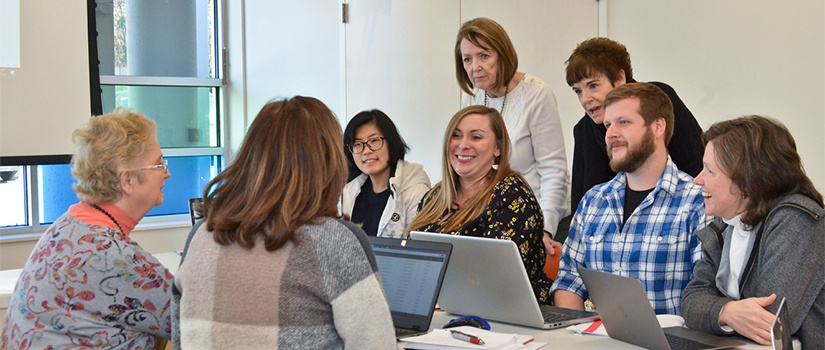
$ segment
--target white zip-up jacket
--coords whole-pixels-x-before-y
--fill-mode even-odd
[[[389,187],[391,194],[381,216],[377,232],[379,237],[400,238],[408,238],[405,231],[417,213],[419,203],[430,187],[429,178],[420,164],[399,160],[396,167],[395,175],[389,179]],[[343,190],[341,204],[342,214],[351,217],[355,201],[368,177],[363,173],[345,185]]]

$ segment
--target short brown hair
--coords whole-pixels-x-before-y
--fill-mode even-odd
[[[625,46],[611,39],[598,37],[589,39],[579,44],[574,50],[566,62],[566,79],[569,86],[588,78],[592,78],[598,75],[602,75],[608,79],[612,83],[618,81],[620,71],[624,71],[626,82],[634,82],[630,56]]]
[[[476,46],[495,51],[498,55],[498,73],[496,79],[496,83],[493,89],[498,90],[505,86],[512,79],[516,72],[518,67],[518,57],[513,45],[508,35],[502,26],[489,18],[479,17],[466,22],[461,27],[456,38],[455,51],[456,76],[461,89],[468,94],[472,95],[473,84],[464,68],[462,54],[460,48],[460,43],[465,38]],[[480,40],[486,41],[486,45],[481,44]]]
[[[257,238],[262,238],[267,251],[274,251],[290,240],[297,242],[297,230],[304,225],[321,223],[320,216],[338,217],[337,203],[347,178],[347,167],[344,153],[341,127],[329,108],[316,98],[297,96],[293,98],[267,103],[255,118],[233,163],[206,185],[203,198],[203,212],[208,230],[213,232],[215,241],[222,245],[238,244],[245,249],[253,248]]]
[[[749,200],[741,222],[752,227],[764,220],[772,208],[776,206],[781,198],[787,195],[798,193],[808,196],[823,207],[823,198],[806,174],[796,147],[794,139],[786,127],[778,121],[757,115],[752,115],[715,123],[702,135],[704,146],[713,141],[715,156],[723,171]]]
[[[91,118],[87,124],[73,132],[73,140],[77,147],[72,159],[72,174],[78,182],[72,186],[81,199],[91,204],[110,203],[121,196],[120,172],[137,170],[141,165],[148,149],[156,139],[156,123],[142,114],[128,109],[118,108],[112,113]],[[141,174],[137,171],[136,178],[141,181]]]
[[[631,98],[639,99],[639,109],[638,113],[644,118],[646,126],[660,118],[664,119],[666,123],[665,136],[665,145],[667,146],[672,138],[674,126],[674,117],[673,106],[671,100],[661,89],[654,85],[649,83],[629,83],[617,87],[607,94],[603,102],[603,105],[605,109],[612,104],[620,100]]]
[[[506,177],[517,173],[511,170],[509,161],[511,149],[509,137],[504,120],[498,111],[492,108],[479,105],[474,105],[462,109],[455,114],[448,124],[444,137],[442,155],[442,181],[433,188],[434,198],[425,203],[420,211],[411,224],[408,231],[414,231],[438,220],[454,201],[457,195],[460,184],[458,175],[454,170],[450,161],[449,145],[453,134],[461,120],[470,115],[477,114],[485,116],[489,119],[491,128],[495,136],[500,155],[494,162],[498,165],[497,169],[491,168],[487,175],[488,182],[486,186],[467,200],[463,206],[442,225],[443,232],[453,231],[464,225],[471,219],[478,216],[488,205],[496,184]]]

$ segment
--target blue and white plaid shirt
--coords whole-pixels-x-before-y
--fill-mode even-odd
[[[550,290],[563,289],[577,294],[587,301],[588,294],[577,271],[579,266],[637,279],[641,281],[656,314],[681,314],[680,304],[682,291],[692,278],[694,265],[702,256],[700,243],[694,232],[709,223],[705,214],[701,187],[693,184],[691,176],[680,171],[668,156],[667,166],[656,186],[639,205],[622,226],[626,181],[626,173],[619,173],[614,179],[590,189],[581,201],[570,227],[569,235],[563,247],[558,276]]]

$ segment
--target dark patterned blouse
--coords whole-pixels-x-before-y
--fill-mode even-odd
[[[451,234],[511,240],[516,243],[521,254],[525,268],[530,279],[537,299],[540,303],[551,304],[550,289],[552,281],[543,271],[546,255],[542,239],[544,222],[541,209],[532,191],[519,176],[510,175],[499,182],[494,189],[489,205],[479,216],[471,220],[456,231],[446,232]],[[442,232],[441,224],[456,210],[448,210],[439,220],[424,227],[420,231],[435,232]],[[422,204],[432,200],[435,191],[431,190],[424,196]]]

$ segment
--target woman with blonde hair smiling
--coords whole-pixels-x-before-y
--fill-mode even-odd
[[[549,303],[549,289],[552,283],[543,270],[546,257],[542,239],[544,222],[538,202],[524,179],[510,167],[510,142],[506,127],[500,114],[494,109],[483,106],[470,106],[457,112],[449,123],[444,138],[442,169],[442,182],[434,186],[424,197],[421,210],[410,225],[409,231],[423,231],[513,240],[519,248],[526,271],[531,281],[537,300],[541,303]]]
[[[123,110],[117,110],[111,114],[91,118],[86,126],[75,131],[73,135],[77,149],[72,159],[72,174],[77,181],[74,188],[81,200],[53,223],[38,242],[17,282],[6,316],[0,349],[37,348],[155,349],[157,338],[170,338],[170,287],[173,276],[151,255],[128,235],[150,209],[163,203],[163,187],[170,174],[156,137],[156,124],[141,114]]]
[[[770,332],[776,311],[782,299],[789,316],[784,329],[800,340],[804,349],[825,349],[825,253],[825,210],[822,196],[805,173],[792,136],[782,123],[764,117],[749,116],[716,123],[701,136],[706,146],[703,162],[704,168],[694,181],[703,188],[706,214],[717,218],[697,235],[702,243],[703,257],[695,266],[693,280],[687,285],[682,296],[682,312],[688,327],[719,334],[738,333],[764,345],[771,345]]]
[[[296,96],[290,99],[267,103],[255,118],[233,163],[206,186],[203,199],[203,220],[192,229],[173,288],[175,318],[180,317],[173,324],[173,340],[176,349],[215,349],[304,348],[308,349],[371,348],[389,349],[396,347],[393,325],[388,306],[378,276],[376,261],[365,233],[353,223],[338,219],[338,199],[348,177],[340,126],[330,110],[316,98]]]

